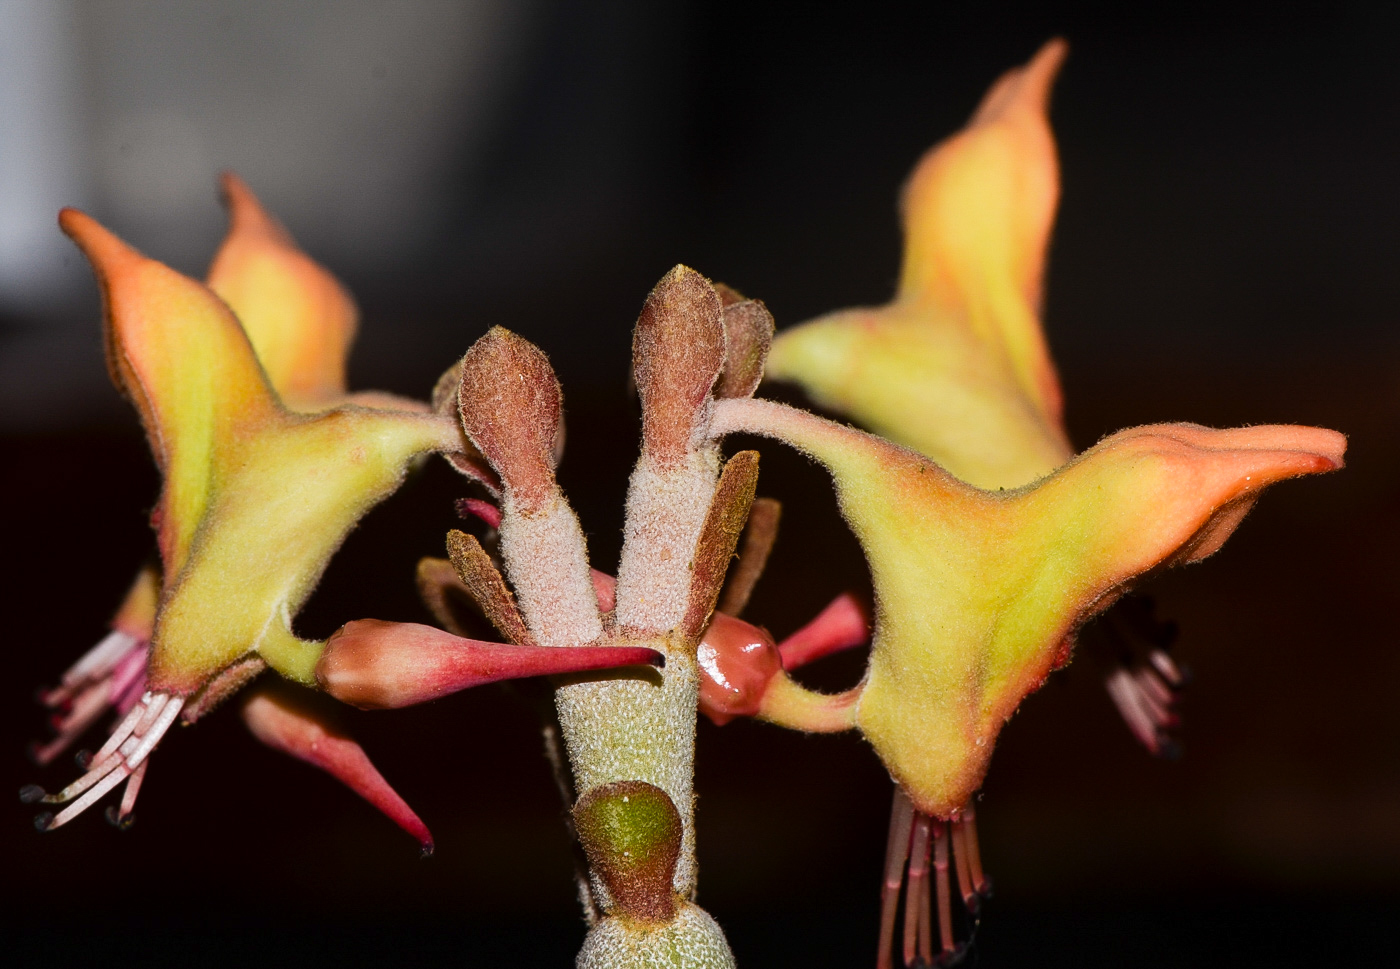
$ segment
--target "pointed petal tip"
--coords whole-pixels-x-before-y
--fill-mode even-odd
[[[1056,36],[1047,40],[1036,52],[1026,66],[1028,72],[1034,74],[1047,74],[1053,77],[1061,68],[1069,53],[1069,43],[1063,36]]]
[[[359,744],[332,727],[313,711],[265,690],[252,695],[243,707],[242,713],[245,724],[257,739],[272,748],[302,760],[329,773],[369,803],[420,844],[420,851],[431,854],[435,842],[427,826],[377,769]]]
[[[292,244],[290,235],[277,219],[270,214],[246,182],[232,170],[225,170],[218,176],[221,200],[229,213],[232,232],[265,234],[284,244]]]
[[[124,263],[137,263],[147,261],[144,256],[91,216],[77,208],[65,207],[59,213],[58,222],[62,231],[76,243],[97,270],[109,272]]]

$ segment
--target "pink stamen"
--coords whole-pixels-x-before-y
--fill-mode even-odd
[[[138,746],[126,758],[128,766],[134,768],[140,765],[156,746],[175,720],[184,704],[184,698],[167,698],[167,701],[160,710],[151,727],[145,731]]]
[[[45,831],[52,831],[72,820],[128,777],[132,771],[123,764],[119,769],[111,771],[95,786],[55,816],[47,817],[42,814],[36,818],[36,826]]]
[[[180,713],[185,701],[162,693],[146,693],[122,720],[101,750],[89,762],[91,767],[84,775],[55,795],[48,795],[32,784],[21,791],[21,799],[26,802],[38,800],[47,803],[74,802],[57,815],[41,814],[36,819],[36,826],[45,831],[51,831],[76,817],[128,777],[134,777],[134,783],[124,796],[118,821],[128,816],[143,778],[146,760]]]
[[[959,889],[965,906],[969,912],[977,912],[980,902],[976,886],[971,875],[969,855],[966,839],[966,825],[959,819],[951,822],[952,855]]]
[[[892,969],[892,956],[895,924],[900,890],[909,856],[911,835],[914,813],[912,804],[903,790],[896,786],[893,800],[881,897],[881,915],[877,969]]]
[[[951,896],[949,878],[949,839],[947,835],[947,823],[936,820],[933,825],[934,845],[934,867],[940,934],[944,958],[951,956],[955,952],[951,908]]]
[[[54,707],[64,702],[78,689],[87,683],[101,678],[114,667],[128,651],[141,644],[140,640],[121,630],[113,630],[63,674],[59,686],[42,694],[41,701],[47,706]]]
[[[964,842],[966,847],[969,870],[975,890],[984,898],[990,894],[990,883],[983,871],[980,856],[980,846],[977,833],[975,810],[970,802],[963,810],[958,822],[964,832]]]
[[[132,814],[141,786],[150,763],[148,758],[140,764],[132,773],[127,784],[119,807],[115,809],[108,807],[107,812],[107,818],[110,823],[122,830],[129,828],[133,820]]]
[[[40,765],[49,763],[83,733],[111,706],[121,715],[131,708],[131,693],[140,694],[139,682],[143,677],[148,649],[147,641],[117,629],[91,649],[63,675],[60,686],[40,693],[41,702],[57,711],[51,721],[57,736],[47,742],[32,746],[32,756]]]
[[[1105,687],[1131,732],[1151,753],[1156,754],[1160,747],[1157,726],[1143,705],[1140,692],[1130,673],[1125,669],[1120,668],[1111,673],[1105,680]]]
[[[903,932],[903,956],[906,967],[913,967],[918,953],[919,929],[922,909],[928,898],[927,878],[929,867],[930,841],[930,816],[917,812],[912,829]]]
[[[1142,706],[1158,729],[1167,726],[1176,718],[1169,706],[1170,693],[1164,702],[1160,693],[1166,689],[1157,678],[1155,673],[1144,668],[1139,668],[1131,675]]]
[[[1175,694],[1167,684],[1154,669],[1145,666],[1137,668],[1134,672],[1134,676],[1145,693],[1162,706],[1169,706],[1175,701]]]
[[[877,969],[893,969],[895,930],[901,887],[905,891],[901,958],[906,968],[954,965],[963,958],[975,934],[981,902],[990,895],[990,884],[982,870],[975,825],[975,812],[969,803],[951,822],[918,811],[903,790],[897,787],[893,804],[882,888],[880,938]],[[956,869],[959,892],[969,919],[969,937],[960,943],[953,928],[951,869]],[[938,908],[937,942],[932,921],[932,903],[936,897]]]
[[[113,671],[109,686],[109,693],[115,706],[119,704],[123,698],[133,690],[141,685],[145,675],[149,650],[148,646],[142,644],[141,648],[130,651],[119,663]]]
[[[455,503],[460,518],[476,517],[493,529],[499,529],[501,521],[501,511],[495,504],[483,500],[471,498],[461,498]]]
[[[1163,649],[1154,649],[1149,654],[1149,661],[1172,687],[1179,688],[1185,685],[1185,676],[1177,665]]]
[[[146,704],[151,701],[152,694],[148,693],[143,695],[141,703],[131,709],[113,731],[106,742],[92,758],[90,762],[94,767],[101,764],[114,754],[126,739],[130,736],[144,716],[147,709]]]

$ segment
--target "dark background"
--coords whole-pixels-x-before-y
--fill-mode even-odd
[[[985,86],[1056,33],[1072,43],[1053,111],[1065,190],[1049,266],[1047,321],[1079,446],[1119,427],[1159,420],[1319,423],[1351,434],[1348,470],[1272,493],[1216,559],[1160,578],[1149,590],[1184,629],[1178,652],[1197,674],[1185,702],[1184,760],[1154,762],[1133,744],[1084,658],[1030,699],[1004,733],[979,809],[985,858],[998,886],[978,940],[978,965],[1346,965],[1391,952],[1400,910],[1400,654],[1394,643],[1400,391],[1400,17],[1360,5],[1161,6],[868,3],[839,8],[701,4],[527,4],[469,148],[443,149],[424,210],[383,254],[345,248],[313,208],[289,226],[357,292],[364,315],[351,384],[424,396],[436,376],[491,324],[509,325],[549,351],[566,387],[570,446],[560,476],[582,517],[599,568],[614,565],[637,420],[624,390],[630,327],[646,290],[677,260],[768,301],[782,327],[835,307],[886,299],[898,268],[894,194],[919,153],[965,121]],[[94,812],[49,837],[32,832],[29,808],[12,802],[0,825],[5,873],[0,931],[24,964],[74,965],[140,958],[148,964],[566,965],[580,942],[567,845],[530,710],[506,690],[486,688],[414,711],[342,717],[438,837],[438,856],[420,863],[409,840],[330,779],[254,744],[229,711],[170,737],[155,760],[132,831],[119,836]],[[44,729],[33,695],[97,638],[151,540],[144,521],[158,484],[131,410],[102,384],[95,296],[80,276],[75,300],[10,305],[0,318],[0,354],[9,355],[0,497],[9,562],[1,772],[12,784],[65,782],[72,769],[29,766],[22,747]],[[758,724],[701,725],[698,762],[701,901],[727,928],[741,965],[870,965],[889,781],[857,737],[804,738]],[[461,480],[434,464],[364,522],[338,557],[297,628],[320,637],[350,618],[425,619],[411,587],[416,558],[440,552]],[[864,571],[816,471],[767,443],[760,491],[786,500],[785,530],[750,614],[783,636]],[[91,208],[154,255],[199,273],[221,232],[212,191],[192,227],[124,226],[98,191]],[[813,671],[811,682],[836,687],[858,677],[860,657],[841,657]],[[453,102],[417,106],[451,129]],[[122,58],[89,30],[81,42],[110,60]],[[154,61],[174,85],[194,67]],[[239,15],[207,4],[211,31]],[[264,192],[274,211],[297,205]]]

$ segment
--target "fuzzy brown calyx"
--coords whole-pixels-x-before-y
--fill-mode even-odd
[[[765,497],[753,500],[744,530],[743,544],[733,569],[724,587],[717,611],[734,616],[742,615],[757,583],[764,571],[778,532],[782,507],[778,500]]]
[[[672,884],[679,856],[683,829],[681,817],[670,797],[660,788],[641,780],[611,782],[593,788],[580,798],[573,811],[576,828],[592,868],[603,878],[618,914],[645,922],[668,922],[675,916],[677,901]]]
[[[447,534],[447,546],[451,562],[467,591],[489,621],[509,642],[519,645],[531,645],[535,643],[505,581],[476,538],[454,528]]]
[[[733,456],[725,465],[698,539],[692,564],[691,583],[685,615],[678,631],[685,643],[696,643],[713,613],[729,565],[753,504],[758,474],[759,454],[755,451],[742,451]]]
[[[725,302],[722,313],[722,320],[725,337],[725,359],[722,372],[714,388],[714,395],[719,398],[748,397],[753,395],[762,379],[767,356],[774,337],[775,327],[773,316],[761,301],[742,299],[732,302]]]
[[[643,450],[662,468],[678,467],[693,448],[692,441],[713,387],[725,363],[726,351],[721,299],[704,275],[680,264],[665,275],[648,296],[634,329],[633,370],[643,409]]]
[[[562,424],[562,391],[547,358],[536,345],[501,327],[494,327],[474,344],[461,361],[458,402],[461,424],[472,443],[487,459],[522,512],[529,514],[543,509],[557,490],[554,475],[556,449]]]

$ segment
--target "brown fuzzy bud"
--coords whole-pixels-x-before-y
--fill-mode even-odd
[[[562,392],[547,358],[539,348],[504,328],[494,327],[474,344],[462,360],[458,401],[463,429],[494,469],[523,513],[540,510],[555,492],[555,456],[562,424]]]
[[[633,370],[643,408],[643,448],[663,468],[678,466],[692,447],[692,436],[725,359],[725,339],[720,298],[705,277],[685,266],[676,266],[662,279],[648,296],[634,330]]]

